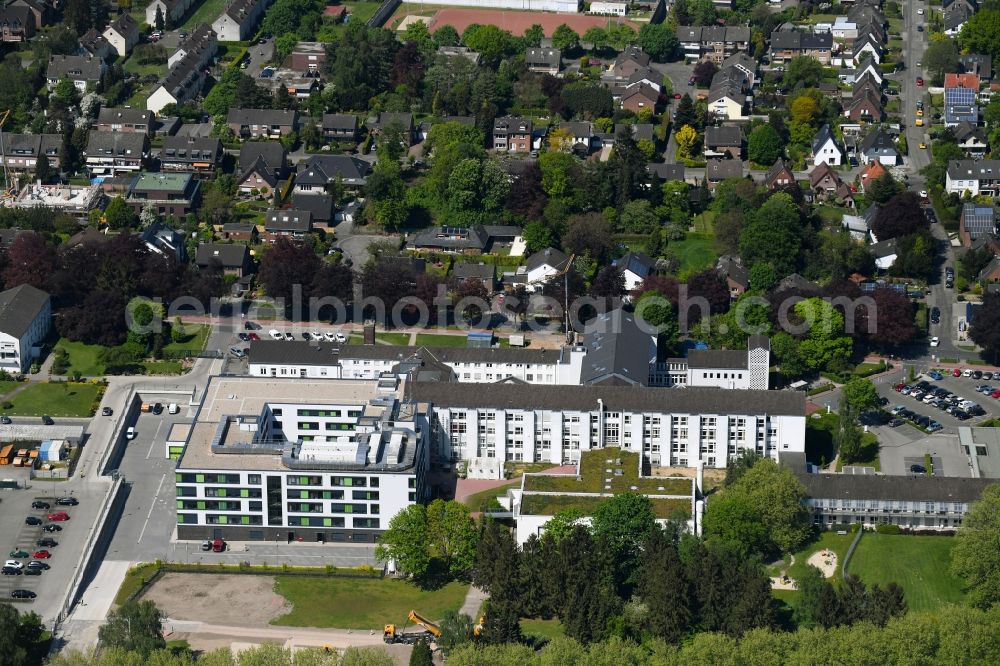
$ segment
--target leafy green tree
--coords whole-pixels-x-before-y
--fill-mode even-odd
[[[138,601],[130,600],[108,613],[105,623],[99,628],[99,641],[102,646],[117,647],[136,652],[147,657],[152,651],[165,647],[166,644],[162,634],[161,612],[152,601]]]
[[[1000,484],[995,484],[984,489],[978,501],[973,503],[962,522],[962,526],[957,535],[957,543],[952,552],[951,572],[964,580],[968,591],[968,601],[974,607],[984,609],[995,608],[1000,601],[1000,550],[997,546],[1000,541]]]
[[[536,47],[540,46],[542,39],[544,39],[544,28],[539,24],[533,24],[524,32],[523,36],[524,42],[526,46]]]
[[[651,501],[645,496],[630,492],[616,494],[602,502],[595,508],[592,518],[592,530],[595,538],[604,539],[618,554],[638,552],[641,544],[646,541],[656,528],[655,517]]]
[[[930,72],[933,85],[943,85],[945,73],[956,71],[959,65],[959,52],[955,41],[948,39],[931,41],[923,53],[922,60],[924,68]]]
[[[3,602],[0,606],[0,624],[3,628],[0,632],[0,664],[7,666],[28,666],[36,655],[32,654],[42,636],[44,629],[39,616],[33,612],[21,613],[11,605]]]
[[[428,523],[427,510],[424,505],[414,504],[397,513],[390,521],[388,529],[381,535],[375,554],[377,559],[382,562],[395,561],[397,569],[419,578],[427,574],[431,563],[431,554],[428,545]]]
[[[749,272],[749,288],[755,291],[765,293],[769,291],[778,283],[780,279],[775,270],[774,266],[770,262],[754,263]]]
[[[485,520],[481,526],[475,557],[473,581],[476,586],[488,593],[495,589],[499,589],[516,578],[518,566],[518,549],[509,530],[494,520]]]
[[[690,94],[685,93],[679,102],[674,120],[674,127],[681,128],[685,126],[691,126],[697,130],[699,125],[693,99],[691,98]]]
[[[844,316],[829,302],[816,297],[797,302],[792,310],[804,325],[808,325],[808,331],[799,344],[799,352],[804,362],[811,370],[830,369],[845,365],[851,355],[853,343],[852,338],[844,334]]]
[[[679,47],[679,41],[673,30],[664,23],[655,24],[646,22],[640,29],[638,37],[639,46],[653,59],[660,62],[670,59],[677,51]]]
[[[119,194],[106,206],[104,215],[106,223],[111,229],[118,230],[126,229],[134,225],[135,221],[135,216],[131,209]]]
[[[652,635],[669,643],[676,643],[689,632],[693,621],[691,590],[675,544],[659,528],[652,530],[642,550],[640,594],[648,609],[646,620],[648,629]]]
[[[794,271],[800,245],[801,224],[799,212],[790,195],[780,192],[771,196],[754,214],[751,219],[741,230],[739,243],[741,256],[745,264],[751,267],[760,262],[767,262],[772,264],[777,274],[786,275]]]
[[[460,37],[454,27],[446,24],[437,28],[432,35],[436,46],[458,46],[460,42]]]
[[[621,232],[637,234],[649,234],[659,227],[660,221],[659,216],[652,208],[648,200],[642,199],[627,202],[618,218],[618,228]]]
[[[772,549],[767,528],[757,510],[748,498],[739,494],[725,493],[710,503],[710,509],[706,514],[704,520],[704,532],[708,541],[719,540],[728,542],[739,549],[745,556],[768,553]]]
[[[528,251],[532,253],[551,247],[555,244],[555,237],[551,230],[544,222],[538,221],[534,221],[525,226],[523,230],[522,236]]]
[[[582,37],[582,41],[591,45],[592,49],[595,51],[599,51],[608,45],[608,32],[599,26],[593,26],[586,31]]]
[[[502,58],[511,54],[516,50],[516,41],[510,32],[493,25],[473,25],[468,27],[462,36],[463,44],[473,50],[479,52],[482,63],[495,68]]]
[[[35,174],[34,173],[35,179],[43,183],[47,183],[52,176],[51,164],[47,155],[41,154],[36,161]]]
[[[959,42],[963,49],[973,53],[988,54],[995,60],[1000,57],[1000,9],[989,7],[977,12],[963,25],[959,37]]]
[[[879,204],[884,204],[904,189],[894,178],[887,172],[873,181],[866,186],[865,191],[866,197]]]
[[[433,666],[433,659],[431,650],[427,640],[422,638],[414,646],[411,652],[409,662],[409,666]]]
[[[427,535],[429,542],[431,556],[439,560],[446,571],[453,575],[459,575],[472,569],[476,553],[477,531],[468,507],[459,502],[454,501],[434,500],[427,508]]]
[[[473,638],[474,620],[467,615],[461,614],[454,610],[448,610],[438,624],[442,634],[436,640],[438,646],[446,656],[452,650],[459,646],[470,642]]]
[[[808,510],[801,504],[805,491],[801,483],[789,469],[779,466],[770,459],[762,459],[749,468],[735,483],[725,489],[724,496],[734,496],[745,500],[767,529],[768,539],[775,550],[782,552],[793,552],[808,538],[811,528]],[[709,514],[712,510],[712,503],[709,503]]]
[[[551,39],[553,47],[562,51],[571,51],[579,46],[580,38],[578,33],[564,23],[559,25],[554,31]]]
[[[808,88],[817,86],[822,79],[823,73],[823,68],[821,62],[810,56],[800,56],[792,59],[786,64],[783,79],[785,86],[789,88],[794,88],[800,85]]]
[[[760,124],[749,136],[747,147],[749,159],[754,162],[761,165],[773,165],[784,153],[784,142],[776,130],[769,124]]]
[[[879,397],[875,385],[868,379],[857,377],[853,377],[842,387],[842,391],[847,401],[852,407],[860,412],[878,407],[879,401]]]
[[[763,458],[753,449],[744,449],[735,455],[729,457],[727,463],[726,474],[724,482],[725,487],[729,487],[739,481],[752,466]]]

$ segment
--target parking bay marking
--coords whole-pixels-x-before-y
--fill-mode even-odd
[[[156,504],[156,498],[158,497],[164,481],[167,475],[165,472],[161,477],[160,483],[159,483],[155,494],[151,499],[149,511],[143,525],[142,531],[141,531],[136,543],[140,543],[151,516],[153,510]]]

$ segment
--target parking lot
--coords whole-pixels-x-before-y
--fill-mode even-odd
[[[85,485],[73,482],[37,481],[28,481],[28,487],[3,491],[0,515],[0,547],[5,560],[15,559],[26,567],[34,559],[31,554],[43,549],[49,551],[49,558],[39,560],[50,566],[39,575],[0,575],[0,599],[27,605],[47,622],[54,618],[61,606],[65,592],[78,567],[82,549],[91,529],[103,496],[103,485]],[[14,589],[25,589],[37,595],[34,599],[11,599]],[[72,497],[79,501],[78,506],[56,506],[58,497]],[[68,513],[69,521],[49,521],[47,516],[59,511]],[[31,508],[34,501],[47,502],[50,509]],[[51,538],[57,545],[39,546],[38,540]],[[37,518],[40,524],[30,526],[25,522],[28,517]],[[25,557],[12,557],[19,551],[29,554]],[[44,529],[47,525],[55,525],[51,532]]]

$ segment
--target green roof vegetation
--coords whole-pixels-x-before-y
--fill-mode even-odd
[[[552,515],[568,509],[575,509],[587,515],[592,515],[600,503],[607,500],[608,496],[564,495],[544,495],[526,494],[522,496],[521,509],[521,514],[528,515]],[[686,515],[690,513],[690,501],[683,499],[651,499],[650,500],[655,515],[659,518],[667,518],[682,513]]]
[[[578,493],[606,493],[613,494],[633,490],[642,494],[691,495],[693,479],[647,477],[639,478],[639,453],[623,451],[619,448],[606,448],[598,450],[585,452],[581,455],[580,478],[572,475],[530,475],[525,477],[524,491]],[[606,479],[610,479],[610,483],[606,485]],[[610,485],[610,490],[604,487]]]
[[[159,172],[155,173],[143,172],[138,176],[133,189],[142,190],[167,191],[175,191],[184,192],[192,178],[191,174],[185,173],[163,173]]]

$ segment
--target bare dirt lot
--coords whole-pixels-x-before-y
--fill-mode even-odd
[[[284,598],[274,592],[274,580],[271,576],[182,573],[167,573],[160,578],[142,595],[142,599],[153,600],[166,616],[173,619],[207,622],[212,624],[247,627],[267,626],[272,619],[290,612],[293,608]]]

